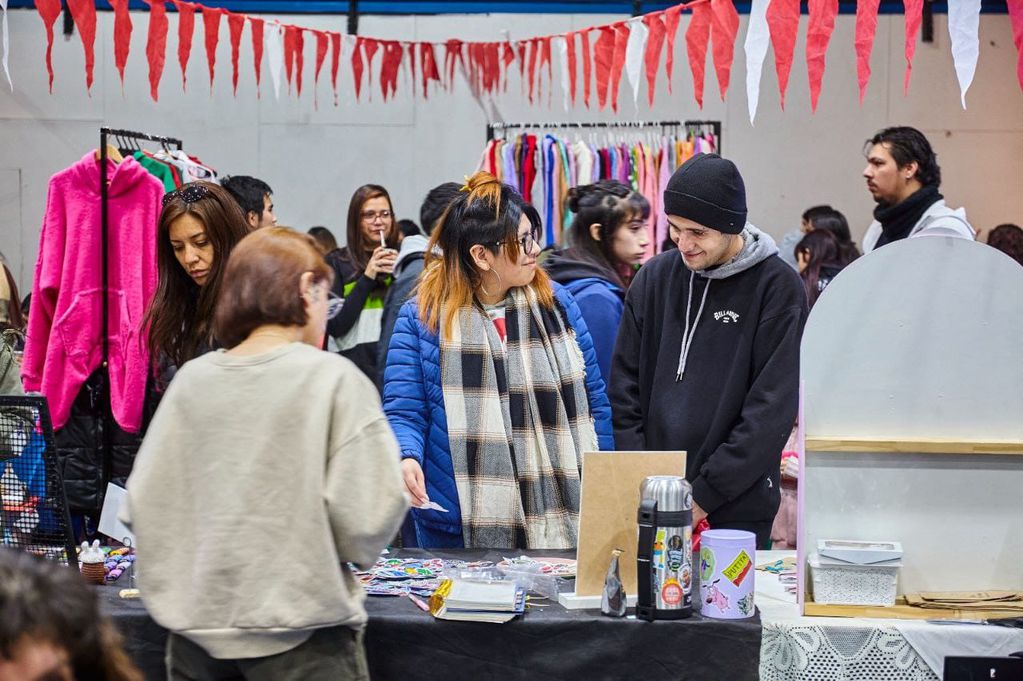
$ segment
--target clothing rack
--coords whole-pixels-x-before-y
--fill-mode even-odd
[[[117,142],[119,149],[131,149],[140,150],[139,141],[159,142],[164,149],[174,145],[179,151],[184,147],[180,139],[128,130],[100,127],[100,160],[101,234],[101,259],[102,293],[101,299],[102,339],[101,371],[99,384],[100,403],[103,410],[102,423],[103,478],[105,483],[110,477],[110,457],[112,446],[112,416],[109,406],[109,379],[108,370],[109,350],[108,309],[109,303],[108,264],[108,200],[108,176],[107,172],[108,144],[111,140]]]
[[[495,138],[495,133],[519,129],[556,129],[575,128],[580,129],[587,128],[610,129],[648,128],[657,127],[664,129],[669,128],[712,128],[716,141],[716,147],[720,154],[721,144],[722,122],[709,120],[689,120],[683,121],[669,120],[667,121],[619,121],[597,122],[522,122],[512,123],[502,122],[488,123],[486,127],[486,137],[487,143]]]

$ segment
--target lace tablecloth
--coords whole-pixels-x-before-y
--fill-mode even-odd
[[[807,617],[799,616],[794,595],[787,594],[775,575],[758,571],[756,577],[756,600],[763,622],[760,673],[761,681],[830,681],[834,680],[907,681],[940,681],[944,656],[956,655],[1002,656],[1023,649],[1023,631],[991,626],[963,625],[938,625],[920,621]],[[790,551],[757,552],[757,564],[796,554]]]

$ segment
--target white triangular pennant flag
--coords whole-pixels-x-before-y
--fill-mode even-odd
[[[641,17],[636,17],[628,21],[630,31],[626,47],[625,64],[626,73],[634,92],[634,104],[638,102],[638,94],[642,77],[645,50],[649,31]]]
[[[954,63],[958,81],[960,86],[962,107],[966,109],[965,97],[974,77],[979,55],[979,18],[981,7],[981,0],[948,0],[948,26]]]
[[[7,12],[8,0],[0,0],[0,22],[2,22],[2,40],[3,44],[2,55],[2,66],[12,92],[13,92],[13,83],[10,75],[9,66],[9,33],[7,17]]]
[[[746,86],[750,124],[753,125],[758,106],[763,63],[765,59],[770,41],[769,28],[766,15],[771,0],[753,0],[750,12],[748,28],[744,46],[746,57]]]
[[[561,84],[563,95],[563,104],[565,111],[568,111],[570,102],[569,93],[570,86],[569,85],[568,54],[568,44],[565,36],[558,36],[553,39],[556,41],[559,55],[560,66]]]
[[[283,43],[284,33],[284,27],[277,21],[266,24],[264,36],[265,50],[269,67],[274,90],[275,98],[279,100],[281,79],[284,63]]]

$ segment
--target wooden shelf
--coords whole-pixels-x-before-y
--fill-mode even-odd
[[[965,441],[922,439],[902,439],[898,440],[884,439],[807,437],[805,441],[805,450],[817,452],[850,452],[974,454],[1023,455],[1023,441],[987,441],[983,440]]]
[[[937,620],[953,619],[958,620],[977,620],[1007,618],[1016,616],[1015,613],[1003,610],[948,610],[920,608],[907,605],[903,598],[897,599],[896,604],[890,607],[816,604],[808,594],[804,607],[804,616],[888,619]]]

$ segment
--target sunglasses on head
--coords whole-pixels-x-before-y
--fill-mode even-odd
[[[173,200],[180,200],[187,204],[194,203],[208,196],[210,192],[208,188],[204,185],[196,183],[189,183],[173,191],[166,193],[162,200],[162,206],[165,207]]]

